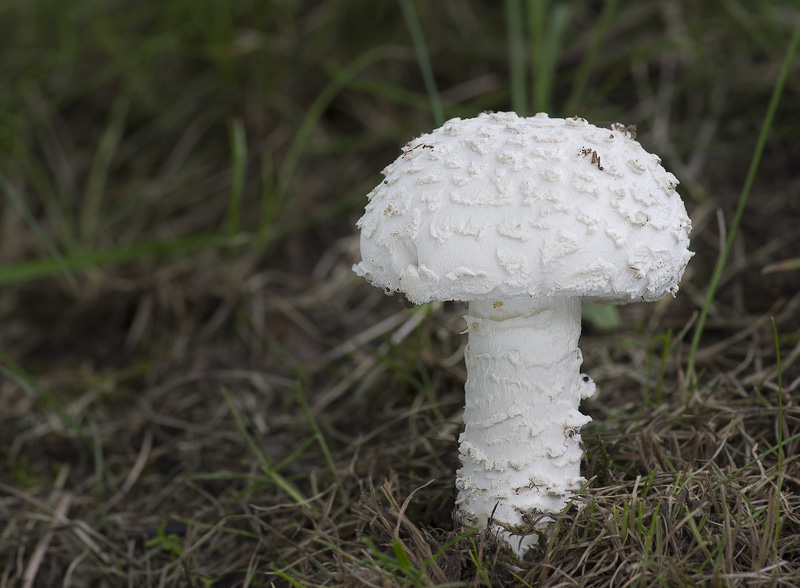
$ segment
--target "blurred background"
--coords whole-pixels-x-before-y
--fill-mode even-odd
[[[280,566],[305,539],[301,529],[332,533],[321,521],[331,519],[345,552],[360,526],[346,522],[369,480],[391,480],[400,497],[434,477],[414,515],[425,524],[450,531],[463,372],[462,307],[453,303],[414,309],[399,297],[387,297],[349,271],[359,257],[355,225],[369,192],[408,141],[453,117],[471,117],[488,110],[584,117],[596,125],[636,125],[637,139],[682,181],[679,189],[694,223],[693,258],[676,299],[589,317],[584,328],[585,368],[602,390],[588,410],[600,422],[609,415],[601,403],[621,409],[653,392],[652,353],[661,354],[664,333],[690,333],[732,222],[798,17],[797,2],[644,0],[639,2],[522,1],[206,0],[5,0],[0,7],[0,516],[3,581],[44,586],[68,573],[84,583],[184,573],[159,537],[178,536],[199,578],[235,586],[259,563]],[[800,61],[789,70],[697,358],[699,371],[709,374],[740,365],[747,349],[727,356],[711,343],[753,341],[769,350],[769,316],[775,316],[787,350],[797,345],[800,275]],[[280,505],[322,496],[333,505],[311,525]],[[686,345],[676,351],[666,377],[677,391]],[[74,525],[43,542],[53,523]]]

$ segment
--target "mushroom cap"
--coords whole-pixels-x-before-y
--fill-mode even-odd
[[[369,193],[365,212],[356,225],[361,229],[361,261],[352,269],[377,287],[402,292],[414,303],[454,300],[465,301],[534,296],[574,296],[605,302],[653,301],[675,291],[692,254],[688,249],[691,222],[675,189],[679,181],[662,167],[660,158],[645,151],[621,125],[601,129],[580,118],[556,119],[542,113],[526,118],[510,113],[485,113],[471,119],[452,118],[441,127],[410,142],[400,157],[382,171],[385,179]]]

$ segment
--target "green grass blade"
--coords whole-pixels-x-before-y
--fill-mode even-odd
[[[103,479],[107,480],[108,486],[116,491],[116,485],[109,465],[102,457],[102,453],[98,454],[99,446],[94,430],[92,437],[75,419],[67,410],[63,403],[49,390],[33,382],[33,377],[11,359],[0,352],[0,374],[14,381],[30,396],[39,396],[64,422],[68,429],[72,430],[80,440],[91,453],[95,459],[96,468],[99,474],[96,484],[102,484]],[[104,506],[103,502],[98,500],[98,507],[102,510]]]
[[[472,548],[469,552],[469,556],[475,567],[483,580],[483,584],[489,588],[492,588],[492,584],[488,572],[488,565],[489,561],[487,555],[485,561],[481,561],[478,551],[478,548],[475,543],[471,538],[470,541]]]
[[[429,564],[436,562],[446,551],[461,541],[470,538],[474,535],[478,534],[482,531],[477,527],[472,527],[467,529],[443,543],[431,557],[425,562]]]
[[[287,456],[278,463],[274,464],[273,469],[279,471],[303,455],[307,449],[311,447],[316,441],[315,436],[311,436],[300,444]]]
[[[129,95],[123,91],[113,104],[106,127],[99,141],[90,171],[80,216],[80,233],[82,241],[85,247],[91,247],[95,240],[98,228],[101,224],[101,207],[112,162],[122,136],[131,101]]]
[[[422,28],[411,0],[399,0],[400,5],[410,34],[425,86],[429,96],[433,118],[437,127],[444,123],[444,117],[442,103],[437,88]]]
[[[328,106],[338,93],[356,76],[365,69],[386,58],[389,54],[389,46],[379,46],[366,51],[337,73],[328,85],[323,89],[309,108],[292,141],[277,176],[275,189],[269,194],[271,201],[264,209],[271,212],[271,217],[262,218],[260,225],[257,242],[257,246],[263,246],[269,238],[273,223],[269,222],[277,213],[286,197],[290,183],[315,126]]]
[[[533,586],[526,581],[520,576],[516,573],[512,571],[511,576],[515,578],[519,583],[520,586],[523,586],[527,588],[533,588]]]
[[[782,450],[786,446],[800,438],[800,433],[797,433],[783,440],[775,446],[769,448],[748,461],[741,467],[714,486],[714,490],[716,490],[722,485],[736,479],[739,475],[750,467],[769,455],[776,451]]]
[[[288,480],[281,475],[272,465],[268,457],[257,443],[248,432],[245,424],[240,414],[236,408],[227,390],[223,389],[222,392],[226,402],[239,430],[253,454],[259,461],[262,470],[266,477],[285,492],[288,496],[298,504],[307,502],[305,498],[299,490]]]
[[[240,212],[244,186],[247,153],[246,136],[241,120],[237,119],[229,122],[229,131],[230,137],[232,166],[231,193],[228,209],[227,230],[229,236],[234,236],[239,232]]]
[[[691,386],[697,386],[697,381],[694,372],[697,351],[706,319],[733,245],[738,229],[760,162],[764,149],[789,72],[800,41],[800,23],[795,26],[794,34],[787,49],[781,70],[775,85],[759,135],[751,161],[748,172],[728,234],[724,249],[716,265],[709,284],[705,301],[698,317],[691,343],[686,373],[687,380]],[[687,407],[692,395],[688,395],[687,402]]]
[[[351,81],[348,86],[349,91],[356,90],[372,96],[376,98],[384,98],[389,100],[394,104],[400,106],[407,106],[414,109],[423,110],[430,106],[430,101],[427,93],[421,93],[416,91],[399,83],[380,79],[363,77],[365,78],[356,78]]]
[[[622,325],[622,321],[617,306],[588,306],[584,305],[582,308],[582,320],[590,323],[597,328],[610,331],[619,329]]]
[[[570,9],[564,3],[556,3],[552,11],[548,12],[547,7],[548,3],[542,0],[529,0],[529,27],[533,53],[531,62],[533,86],[532,90],[533,106],[535,112],[546,112],[551,113],[551,99],[561,43],[570,15]]]
[[[306,585],[300,582],[279,569],[275,565],[270,565],[269,567],[273,573],[297,588],[306,588]]]
[[[392,543],[392,549],[398,564],[400,571],[415,585],[420,585],[421,573],[414,565],[406,552],[402,541],[393,538]]]
[[[546,111],[546,98],[548,91],[545,85],[547,77],[545,73],[547,62],[544,52],[548,0],[528,0],[528,26],[531,45],[531,68],[532,84],[531,93],[533,112],[539,112]]]
[[[322,450],[326,460],[329,469],[336,480],[339,480],[339,473],[334,458],[320,427],[307,402],[301,381],[297,381],[294,387],[294,392],[304,414],[311,427],[314,432],[317,442]]]
[[[76,422],[63,405],[50,391],[45,388],[41,388],[34,384],[30,383],[31,377],[4,355],[0,354],[0,361],[10,367],[0,365],[0,374],[15,382],[27,393],[32,396],[37,395],[45,400],[46,404],[50,406],[64,421],[68,428],[74,432],[88,448],[92,448],[92,441],[79,423]]]
[[[48,263],[51,269],[50,273],[62,273],[73,288],[77,288],[77,282],[73,274],[69,265],[60,253],[55,245],[49,238],[25,205],[22,199],[10,183],[5,179],[4,175],[0,172],[0,187],[18,211],[30,228],[43,243],[51,255],[51,259],[42,261]],[[4,283],[8,283],[9,280],[3,280],[4,276],[10,273],[13,274],[15,269],[21,266],[14,266],[0,267],[0,284]]]
[[[171,240],[148,242],[100,250],[76,253],[65,258],[60,255],[52,258],[35,260],[8,266],[0,267],[0,285],[19,283],[53,276],[60,273],[65,274],[72,284],[76,284],[72,271],[89,267],[107,265],[129,261],[146,256],[166,254],[177,250],[219,245],[228,239],[220,235],[211,234],[180,238]]]
[[[602,11],[593,30],[591,44],[580,65],[576,74],[571,91],[566,103],[563,114],[568,115],[579,115],[578,110],[583,106],[584,94],[586,86],[607,28],[612,21],[620,0],[609,0],[603,4]]]
[[[70,208],[73,203],[74,198],[65,198],[64,193],[68,190],[63,187],[57,187],[58,180],[52,176],[47,163],[37,154],[32,146],[14,146],[16,173],[25,178],[30,192],[36,195],[42,207],[42,214],[47,220],[53,239],[61,244],[62,248],[69,251],[78,249],[77,227],[71,210],[64,210]],[[7,116],[0,113],[0,117]]]
[[[656,391],[655,398],[657,406],[661,406],[663,402],[663,385],[667,364],[668,356],[672,347],[672,329],[668,329],[667,333],[664,337],[663,347],[656,382]]]
[[[276,189],[276,171],[272,152],[264,152],[260,154],[261,179],[260,209],[259,234],[260,236],[266,227],[273,227],[277,218],[279,211],[275,197]]]
[[[527,104],[525,70],[525,47],[523,31],[522,5],[520,0],[506,0],[505,5],[506,25],[508,33],[509,60],[511,95],[511,108],[519,115],[524,117],[527,113]]]

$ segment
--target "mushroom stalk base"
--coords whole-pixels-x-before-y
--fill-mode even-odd
[[[466,318],[469,340],[465,353],[467,374],[464,421],[465,429],[460,438],[459,450],[462,466],[457,475],[458,509],[462,519],[471,524],[486,524],[490,517],[507,527],[524,526],[530,531],[530,515],[561,512],[572,495],[586,480],[579,475],[582,452],[579,430],[592,419],[578,412],[579,401],[594,394],[595,386],[591,379],[580,373],[582,355],[578,347],[581,315],[580,298],[543,297],[524,300],[471,302]],[[502,535],[517,553],[522,553],[536,540],[536,535],[518,536],[507,530]]]

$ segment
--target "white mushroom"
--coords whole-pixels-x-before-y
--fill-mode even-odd
[[[579,429],[592,419],[578,412],[579,401],[594,394],[595,384],[579,371],[583,359],[578,347],[582,301],[617,303],[652,301],[674,292],[692,254],[688,249],[691,222],[675,189],[679,181],[623,130],[598,128],[579,118],[553,119],[542,113],[526,119],[511,113],[492,113],[465,120],[456,118],[405,147],[403,154],[383,171],[386,179],[370,193],[366,212],[359,221],[362,259],[353,270],[379,288],[402,292],[414,303],[452,300],[469,302],[467,321],[465,425],[459,450],[462,466],[457,475],[458,510],[464,522],[484,525],[490,516],[507,527],[524,524],[524,514],[560,512],[585,481],[580,475],[581,447]],[[515,537],[507,530],[503,535],[518,553],[523,553],[535,537]]]

